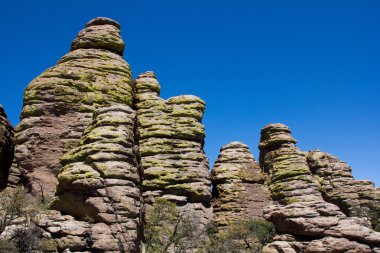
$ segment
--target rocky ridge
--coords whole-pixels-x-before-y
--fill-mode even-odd
[[[202,121],[206,103],[198,97],[185,95],[164,99],[160,98],[160,85],[154,72],[149,71],[141,74],[134,81],[128,63],[123,59],[124,43],[120,35],[120,24],[108,18],[97,18],[88,22],[72,42],[70,52],[29,84],[25,91],[21,121],[14,131],[0,106],[0,183],[9,187],[24,185],[34,196],[44,196],[43,201],[49,202],[50,210],[44,211],[37,224],[43,231],[44,236],[55,240],[57,252],[140,252],[144,233],[144,213],[159,197],[174,202],[181,211],[196,214],[202,226],[214,220],[221,231],[235,221],[253,218],[271,220],[276,227],[277,235],[263,250],[268,253],[293,252],[380,252],[380,233],[373,230],[380,222],[380,192],[371,182],[353,179],[350,167],[336,157],[318,150],[303,152],[298,148],[289,128],[282,124],[269,124],[261,132],[259,164],[256,162],[247,145],[240,142],[232,142],[222,147],[210,174],[207,156],[203,151],[205,131]]]
[[[307,253],[312,252],[377,252],[380,242],[380,233],[372,230],[370,222],[366,219],[357,217],[348,217],[334,204],[326,202],[322,196],[320,184],[312,174],[307,162],[306,155],[295,146],[296,141],[291,135],[289,128],[282,124],[269,124],[261,130],[261,138],[259,147],[262,167],[269,175],[269,187],[273,199],[278,201],[278,204],[270,205],[264,212],[265,217],[274,223],[276,230],[280,235],[271,244],[267,245],[266,252],[303,252]],[[336,245],[340,245],[338,250]],[[342,241],[346,243],[341,245]]]

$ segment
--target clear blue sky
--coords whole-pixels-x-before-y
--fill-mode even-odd
[[[300,148],[306,150],[318,148],[337,156],[351,165],[357,179],[370,179],[380,186],[380,87],[380,1],[351,0],[248,1],[163,0],[139,1],[97,1],[50,1],[5,1],[1,2],[0,19],[2,25],[0,45],[1,57],[0,101],[4,106],[13,124],[18,124],[22,103],[22,93],[27,84],[47,68],[53,66],[61,56],[68,52],[72,40],[89,19],[98,16],[109,16],[122,24],[122,35],[126,43],[125,59],[131,64],[134,75],[147,70],[154,70],[157,74],[162,87],[162,97],[166,98],[181,94],[193,94],[199,96],[207,102],[207,110],[204,118],[207,134],[205,150],[212,164],[216,158],[221,146],[231,141],[238,140],[248,143],[254,155],[258,157],[257,147],[261,128],[268,123],[281,122],[290,126]]]

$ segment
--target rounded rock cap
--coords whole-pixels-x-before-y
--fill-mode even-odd
[[[261,134],[259,148],[261,150],[269,148],[274,146],[278,146],[285,143],[294,143],[294,144],[298,141],[292,137],[290,128],[287,126],[281,123],[272,123],[274,124],[269,124],[265,126],[265,127],[261,129]]]
[[[242,142],[238,141],[235,141],[231,142],[223,146],[220,150],[223,151],[221,150],[232,149],[238,149],[240,148],[249,149],[248,145],[247,145]]]
[[[116,21],[110,18],[104,17],[97,17],[87,22],[87,23],[85,27],[87,27],[99,25],[112,25],[119,29],[120,29],[120,24]]]

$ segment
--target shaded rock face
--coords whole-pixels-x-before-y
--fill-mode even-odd
[[[30,83],[24,92],[24,101],[20,125],[16,128],[15,168],[31,188],[33,193],[38,194],[42,186],[45,195],[50,197],[54,196],[60,164],[59,159],[64,153],[77,145],[82,133],[91,121],[93,112],[98,108],[116,104],[122,104],[132,107],[133,99],[133,85],[130,68],[121,56],[124,45],[119,34],[119,25],[114,21],[107,19],[101,18],[90,21],[85,29],[80,32],[73,42],[70,52],[59,60],[56,66],[48,69]]]
[[[218,227],[222,229],[228,225],[239,220],[249,219],[253,218],[258,219],[263,219],[263,210],[268,206],[271,201],[268,189],[263,185],[265,177],[250,151],[247,145],[240,142],[232,142],[222,147],[218,158],[215,162],[212,171],[213,198],[212,201],[214,219]]]
[[[380,215],[376,214],[380,212],[380,192],[378,188],[376,188],[372,182],[364,180],[355,180],[352,175],[351,167],[337,158],[331,155],[318,150],[314,150],[307,153],[307,160],[311,170],[321,183],[322,194],[325,200],[338,205],[343,212],[349,216],[366,217],[370,218],[374,226],[378,225],[380,230]]]
[[[203,150],[204,138],[205,134],[204,127],[201,122],[205,108],[205,103],[197,97],[188,95],[173,97],[166,100],[159,98],[160,86],[153,72],[148,72],[139,75],[136,80],[136,95],[137,127],[141,165],[143,172],[143,180],[142,187],[144,200],[147,205],[153,204],[155,198],[160,197],[176,202],[179,207],[196,211],[202,219],[204,224],[210,219],[211,211],[209,204],[211,196],[211,186],[208,160]]]
[[[265,212],[265,217],[274,223],[276,230],[280,235],[276,238],[274,242],[266,246],[265,252],[375,252],[380,244],[380,233],[373,231],[367,219],[355,217],[347,217],[336,205],[324,201],[320,191],[321,187],[319,183],[312,175],[305,155],[295,145],[295,141],[291,136],[289,128],[281,124],[272,124],[263,128],[259,147],[261,152],[260,156],[263,169],[269,173],[269,179],[268,183],[273,197],[279,204],[270,206]],[[345,242],[344,246],[339,244]]]
[[[61,160],[63,167],[58,176],[57,197],[54,201],[52,207],[62,212],[73,216],[80,220],[90,220],[91,224],[86,225],[88,233],[93,234],[94,227],[102,227],[106,229],[104,232],[108,238],[106,249],[87,244],[85,250],[110,250],[124,252],[138,252],[138,235],[140,228],[140,179],[134,148],[134,125],[135,113],[130,107],[122,105],[115,105],[96,110],[91,124],[84,132],[79,145],[64,155]]]
[[[13,127],[8,120],[3,107],[0,104],[0,190],[6,187],[9,174],[9,170],[12,163],[13,158],[14,154],[14,131]]]

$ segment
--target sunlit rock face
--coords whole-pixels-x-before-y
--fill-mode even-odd
[[[265,252],[370,252],[375,252],[380,244],[380,233],[373,231],[370,227],[367,219],[355,217],[347,217],[338,206],[327,202],[322,198],[321,186],[317,178],[313,176],[307,161],[307,156],[295,146],[295,141],[288,127],[282,124],[271,124],[263,128],[261,132],[260,149],[260,161],[263,168],[269,175],[268,183],[272,198],[279,204],[269,206],[265,211],[265,217],[274,223],[276,230],[280,235],[275,238],[273,242],[265,247]],[[346,244],[341,245],[342,241]]]
[[[130,107],[123,105],[114,105],[96,110],[92,122],[84,132],[78,146],[64,155],[61,160],[63,167],[58,175],[57,196],[53,203],[52,207],[62,212],[73,216],[82,221],[92,220],[88,227],[92,228],[101,224],[111,232],[108,236],[110,238],[106,245],[107,249],[116,251],[121,247],[127,252],[138,252],[138,237],[141,229],[140,222],[140,178],[136,159],[134,137],[134,125],[135,113]],[[90,245],[92,250],[105,250],[104,245],[100,249]]]
[[[10,123],[5,112],[4,108],[0,104],[0,190],[6,187],[9,175],[9,170],[12,163],[13,158],[14,154],[14,131],[13,127]]]
[[[271,201],[269,191],[263,184],[266,178],[250,151],[247,145],[240,142],[231,142],[221,148],[218,158],[215,162],[212,171],[213,198],[212,202],[214,217],[216,223],[220,230],[235,222],[240,220],[251,219],[263,219],[263,210],[268,206]]]
[[[205,225],[211,218],[210,200],[211,196],[211,187],[208,159],[203,151],[203,147],[205,134],[202,119],[206,104],[200,98],[190,95],[184,95],[170,98],[166,100],[159,97],[160,87],[154,72],[146,72],[138,76],[136,80],[136,95],[137,129],[139,144],[139,151],[144,179],[142,185],[144,201],[146,205],[152,205],[157,197],[164,198],[174,202],[182,209],[194,210]]]
[[[307,160],[312,172],[321,184],[321,189],[324,199],[339,206],[342,211],[348,216],[365,217],[369,218],[373,227],[378,226],[376,230],[380,230],[380,217],[378,214],[380,211],[380,189],[375,187],[372,182],[365,180],[355,180],[352,175],[352,169],[348,164],[331,155],[319,150],[312,150],[307,153]]]
[[[87,23],[72,42],[70,52],[61,58],[56,65],[42,73],[26,87],[20,125],[14,130],[7,119],[3,109],[0,105],[0,189],[21,185],[47,205],[49,210],[44,210],[36,221],[44,237],[53,239],[57,252],[140,252],[144,234],[145,211],[161,198],[174,202],[182,213],[189,212],[201,229],[213,220],[222,233],[228,225],[238,220],[255,219],[266,219],[274,223],[278,234],[263,250],[268,253],[293,252],[315,253],[320,252],[380,252],[380,234],[373,229],[380,229],[380,192],[371,182],[355,180],[348,165],[333,156],[318,150],[303,152],[298,148],[289,128],[282,124],[268,124],[261,131],[259,164],[256,162],[247,145],[240,142],[233,142],[223,146],[210,174],[208,160],[204,152],[205,129],[202,120],[206,103],[196,96],[185,95],[164,99],[160,98],[160,85],[154,72],[144,72],[133,81],[130,68],[123,58],[124,43],[120,35],[120,24],[108,18],[95,18]]]
[[[132,107],[133,99],[133,85],[130,68],[121,56],[124,44],[120,36],[120,26],[114,21],[104,18],[97,18],[89,22],[85,29],[81,31],[72,43],[71,52],[61,58],[56,65],[44,72],[30,83],[25,90],[23,107],[21,117],[21,122],[16,130],[15,164],[25,182],[30,185],[34,194],[39,194],[42,186],[45,195],[50,197],[54,196],[57,180],[57,175],[61,167],[59,160],[64,153],[77,145],[82,133],[92,120],[92,113],[98,108],[116,104],[121,104]]]

